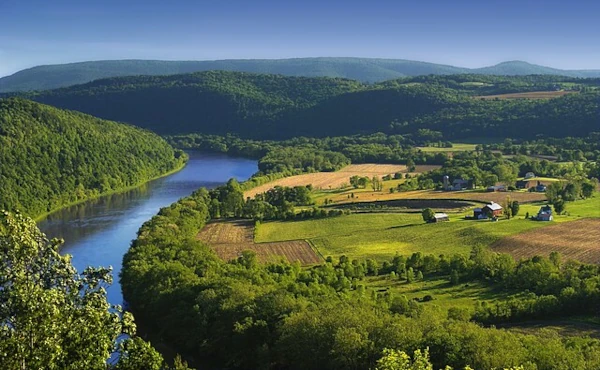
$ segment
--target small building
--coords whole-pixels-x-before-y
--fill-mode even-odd
[[[535,174],[532,172],[528,172],[526,173],[524,178],[526,179],[530,179],[535,177]]]
[[[506,186],[504,185],[495,185],[493,186],[489,186],[487,189],[488,192],[505,192],[506,190]]]
[[[469,186],[469,182],[468,180],[460,179],[455,179],[452,184],[452,190],[457,190],[455,191],[463,190],[467,189]]]
[[[547,188],[547,186],[542,184],[537,184],[539,185],[535,186],[535,191],[538,192],[545,192]]]
[[[518,180],[515,185],[516,188],[519,189],[528,189],[537,185],[540,183],[533,180],[529,180],[525,179],[523,180]]]
[[[493,217],[497,217],[502,215],[503,213],[503,207],[498,204],[494,202],[491,202],[491,203],[482,208],[482,212],[486,215],[490,215]]]
[[[546,205],[541,207],[536,217],[535,216],[535,220],[540,221],[552,221],[553,219],[552,208],[548,205]]]
[[[486,219],[487,217],[486,213],[484,212],[482,208],[475,208],[473,211],[473,218],[476,219],[480,220],[481,219]]]
[[[449,216],[445,213],[435,213],[432,222],[440,222],[449,221]]]

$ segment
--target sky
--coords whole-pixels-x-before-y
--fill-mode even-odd
[[[480,0],[344,1],[284,0],[274,1],[200,0],[0,0],[0,77],[37,65],[112,59],[206,60],[227,59],[269,59],[298,57],[341,56],[406,59],[468,67],[482,67],[510,60],[521,60],[562,69],[600,69],[600,1]]]

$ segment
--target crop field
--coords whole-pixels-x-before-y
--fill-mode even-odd
[[[455,152],[474,151],[476,146],[476,144],[459,143],[453,143],[453,145],[451,148],[429,147],[420,147],[416,148],[424,152]]]
[[[408,213],[360,213],[331,218],[288,222],[266,222],[257,227],[256,242],[273,242],[303,239],[309,240],[321,255],[336,257],[344,255],[354,258],[373,258],[380,261],[391,259],[396,253],[407,255],[417,252],[425,254],[468,254],[474,245],[487,247],[507,236],[549,226],[548,223],[536,222],[520,218],[495,222],[470,220],[463,220],[463,214],[450,214],[450,222],[431,224],[424,223],[420,214]]]
[[[292,262],[297,261],[304,265],[315,264],[321,262],[320,258],[305,240],[291,240],[282,242],[260,243],[255,243],[253,239],[254,227],[252,222],[244,220],[226,221],[212,222],[206,225],[198,234],[197,238],[208,244],[216,252],[218,256],[224,260],[233,260],[240,256],[242,251],[250,250],[255,252],[259,261],[262,262],[276,261],[282,259]]]
[[[590,218],[569,222],[561,223],[504,238],[496,242],[491,246],[494,251],[511,254],[517,259],[531,257],[537,255],[548,255],[554,251],[561,253],[566,259],[574,259],[583,262],[600,264],[600,219],[594,219]]]
[[[508,195],[512,200],[516,200],[520,203],[543,201],[547,198],[544,193],[527,192],[523,191],[511,192],[464,191],[441,191],[427,190],[400,192],[390,193],[389,188],[385,186],[387,182],[383,182],[384,186],[384,190],[380,192],[375,192],[369,189],[353,189],[342,192],[330,192],[324,191],[320,197],[324,197],[330,200],[334,203],[362,202],[385,201],[404,199],[443,199],[475,201],[475,202],[488,203],[492,201],[502,204]],[[350,193],[354,193],[354,198],[349,198]]]
[[[245,192],[243,197],[253,197],[257,194],[263,193],[276,186],[286,186],[291,187],[296,186],[311,185],[316,189],[336,189],[349,184],[349,178],[356,175],[371,178],[375,176],[380,177],[398,172],[406,173],[408,168],[404,165],[374,164],[353,164],[334,172],[321,172],[298,175],[276,180],[259,186]],[[416,171],[411,174],[423,173],[441,167],[433,165],[421,165],[416,167]]]
[[[539,91],[533,92],[513,93],[493,95],[479,96],[474,97],[477,99],[483,99],[487,100],[494,99],[550,99],[559,97],[576,92],[572,91],[566,91],[563,90],[559,91]]]

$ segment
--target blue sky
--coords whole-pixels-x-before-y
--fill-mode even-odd
[[[0,0],[0,77],[36,65],[107,59],[205,60],[239,58],[279,58],[325,56],[348,56],[410,59],[470,67],[479,67],[516,59],[566,69],[600,69],[600,1],[467,0],[361,1],[312,1],[162,0]]]

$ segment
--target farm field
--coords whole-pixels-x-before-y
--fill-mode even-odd
[[[517,259],[532,257],[536,255],[548,255],[554,251],[561,253],[567,259],[574,259],[582,262],[600,264],[600,218],[590,218],[575,221],[556,224],[541,229],[537,229],[504,238],[492,244],[491,248],[495,251],[503,253],[509,253]]]
[[[521,218],[495,222],[485,221],[463,220],[463,214],[450,214],[451,221],[434,224],[425,224],[420,214],[399,213],[353,214],[331,218],[290,222],[265,222],[258,227],[255,241],[260,242],[272,242],[303,239],[309,240],[322,256],[331,256],[335,258],[344,255],[354,258],[371,258],[381,261],[392,258],[396,253],[406,255],[418,252],[425,254],[468,254],[473,246],[489,246],[503,237],[548,226],[548,223],[535,222]]]
[[[321,172],[298,175],[276,180],[259,186],[249,190],[244,193],[244,197],[253,197],[257,194],[262,193],[276,186],[286,186],[291,187],[296,186],[311,185],[316,189],[334,189],[349,184],[350,177],[357,175],[371,178],[374,176],[382,176],[399,172],[406,173],[408,168],[404,165],[372,164],[353,164],[334,172]],[[416,166],[416,170],[413,174],[426,172],[441,166],[426,165],[421,166]]]
[[[431,147],[418,147],[416,148],[424,152],[435,152],[433,153],[442,152],[455,152],[474,151],[477,145],[476,144],[458,143],[453,143],[453,146],[449,148]]]
[[[479,96],[474,97],[477,99],[483,99],[487,100],[494,99],[549,99],[560,97],[568,94],[577,93],[574,91],[566,91],[562,90],[560,91],[539,91],[533,92],[513,93],[493,95]]]
[[[242,251],[246,250],[250,250],[255,252],[259,261],[263,262],[276,261],[282,258],[291,263],[297,261],[304,265],[315,264],[321,262],[321,259],[307,242],[303,240],[291,240],[282,242],[264,243],[255,243],[253,239],[254,227],[252,222],[244,220],[237,221],[226,221],[212,222],[206,225],[200,232],[196,238],[208,244],[216,252],[218,256],[224,260],[230,260],[235,259],[240,256]]]
[[[469,191],[446,191],[424,190],[401,192],[390,193],[385,184],[392,181],[383,181],[384,187],[383,191],[375,192],[370,189],[350,189],[343,191],[323,191],[317,194],[315,198],[317,200],[326,198],[334,203],[362,202],[383,201],[402,199],[442,199],[465,200],[486,203],[493,201],[501,204],[509,195],[512,200],[516,200],[521,203],[536,202],[542,201],[546,199],[545,193],[525,192],[527,191],[505,192]],[[356,195],[353,199],[348,196],[353,193]]]
[[[433,297],[432,301],[422,302],[420,304],[427,307],[435,306],[446,312],[451,308],[459,308],[472,310],[476,302],[481,302],[494,303],[505,299],[510,295],[514,293],[496,289],[481,282],[473,281],[456,285],[451,285],[447,279],[442,277],[428,278],[420,281],[418,280],[408,283],[406,281],[397,279],[390,279],[388,274],[383,276],[369,277],[365,279],[366,286],[380,291],[384,290],[391,293],[395,296],[406,296],[409,300],[414,299],[420,300],[427,295]]]

